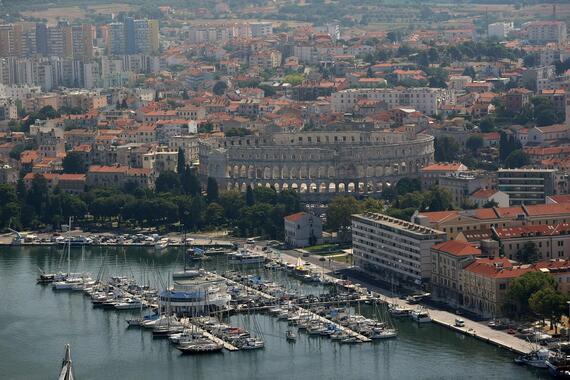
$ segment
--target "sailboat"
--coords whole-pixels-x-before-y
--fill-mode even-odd
[[[74,380],[74,377],[72,369],[72,363],[70,349],[70,345],[66,344],[65,348],[65,352],[58,380]]]

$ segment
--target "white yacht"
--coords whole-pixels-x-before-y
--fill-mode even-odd
[[[228,262],[231,264],[243,264],[241,265],[250,264],[256,264],[265,262],[266,258],[263,254],[257,253],[247,249],[240,249],[240,250],[228,254]]]
[[[131,298],[127,298],[115,304],[114,303],[114,308],[120,310],[125,310],[140,309],[143,305],[141,301],[137,299]]]
[[[423,309],[419,309],[412,311],[411,315],[413,320],[419,323],[427,323],[432,321],[432,320],[427,311]]]

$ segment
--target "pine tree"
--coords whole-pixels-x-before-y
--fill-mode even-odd
[[[218,199],[219,195],[218,183],[217,182],[214,178],[210,177],[208,177],[207,184],[207,199],[209,203],[214,202]]]
[[[246,192],[246,205],[248,206],[252,206],[255,202],[253,190],[251,186],[248,186]]]

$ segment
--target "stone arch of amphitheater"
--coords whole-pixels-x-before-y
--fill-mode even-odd
[[[325,195],[344,193],[368,194],[382,191],[385,187],[393,186],[400,178],[418,176],[421,168],[433,162],[434,149],[432,136],[426,135],[411,136],[401,133],[382,131],[365,132],[359,131],[338,131],[334,132],[314,132],[280,133],[267,136],[231,138],[221,139],[203,145],[200,150],[200,172],[203,177],[215,177],[222,188],[244,190],[249,186],[258,186],[271,187],[278,191],[293,190],[302,194]]]

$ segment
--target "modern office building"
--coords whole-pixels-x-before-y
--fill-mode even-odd
[[[510,205],[519,205],[523,204],[528,205],[545,203],[546,196],[554,194],[555,190],[556,170],[552,169],[499,169],[497,173],[497,185],[498,189],[509,195]]]

